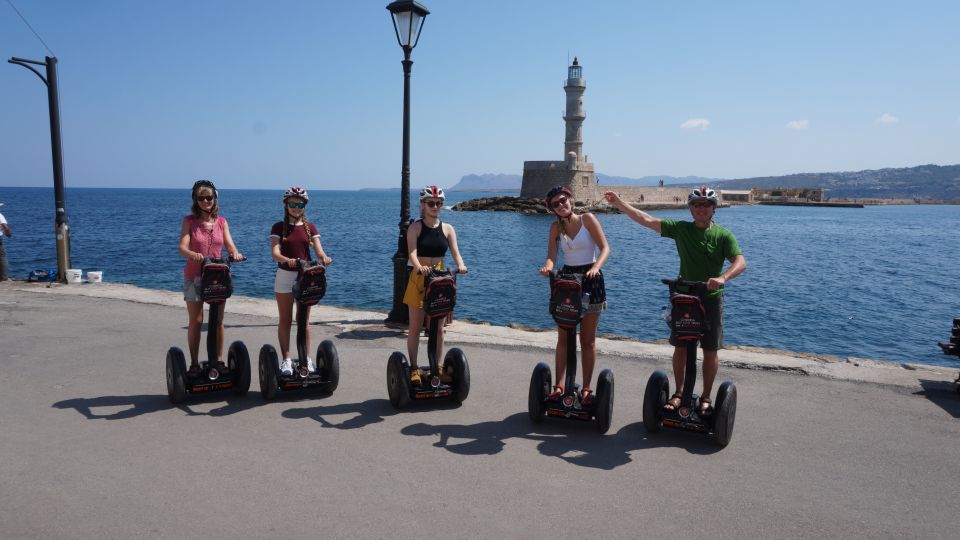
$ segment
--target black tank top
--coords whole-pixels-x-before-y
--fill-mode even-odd
[[[442,224],[442,220],[436,228],[430,228],[420,219],[421,229],[416,245],[418,256],[435,258],[445,256],[449,246],[448,240],[443,233]]]

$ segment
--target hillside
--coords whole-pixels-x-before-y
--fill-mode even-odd
[[[825,188],[827,197],[836,198],[935,199],[960,199],[960,165],[939,166],[930,164],[907,168],[892,168],[846,172],[802,173],[782,176],[764,177],[725,180],[691,176],[686,177],[650,176],[631,178],[598,174],[600,185],[622,185],[655,186],[662,177],[665,184],[689,186],[703,184],[729,189],[772,188]],[[471,174],[463,177],[449,191],[519,191],[522,176],[508,174]]]
[[[772,177],[762,177],[722,181],[717,184],[722,188],[735,189],[791,187],[799,188],[820,187],[827,189],[826,196],[832,198],[895,198],[918,199],[960,199],[960,165],[939,166],[934,164],[907,168],[892,168],[851,172],[806,173]]]

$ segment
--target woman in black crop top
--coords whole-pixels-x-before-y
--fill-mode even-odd
[[[407,245],[411,270],[403,302],[408,305],[409,313],[408,354],[411,365],[411,381],[415,384],[420,385],[420,374],[417,362],[417,357],[420,334],[424,323],[425,313],[423,309],[424,277],[433,267],[438,265],[443,268],[444,257],[448,248],[459,273],[467,273],[467,268],[459,253],[456,234],[452,225],[440,221],[439,216],[445,197],[442,189],[437,186],[427,186],[420,191],[420,213],[421,219],[411,224],[407,231]],[[436,358],[442,358],[443,346],[443,324],[438,329]]]

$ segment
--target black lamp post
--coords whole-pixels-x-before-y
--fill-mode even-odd
[[[9,63],[19,65],[28,69],[37,75],[47,87],[54,181],[55,209],[55,225],[57,260],[57,281],[66,283],[66,271],[70,266],[70,241],[68,220],[65,208],[65,195],[63,174],[57,70],[57,57],[46,57],[44,62],[13,57],[8,60]],[[45,77],[31,65],[45,66],[46,77]]]
[[[403,68],[404,74],[402,163],[401,178],[401,206],[397,252],[393,255],[394,271],[393,296],[393,305],[386,322],[408,324],[408,311],[402,300],[408,276],[407,269],[408,254],[406,242],[406,231],[410,221],[410,178],[409,155],[410,113],[410,75],[412,66],[411,53],[417,43],[425,18],[430,13],[423,5],[413,0],[396,0],[386,7],[392,14],[393,23],[398,42],[404,52]]]

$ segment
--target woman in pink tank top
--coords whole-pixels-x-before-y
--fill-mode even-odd
[[[199,180],[193,185],[191,214],[186,216],[182,222],[179,245],[179,253],[187,259],[184,269],[184,297],[188,313],[188,341],[191,359],[190,370],[199,370],[198,356],[200,340],[200,332],[203,321],[203,302],[199,295],[198,288],[201,266],[204,257],[220,257],[225,246],[231,258],[238,259],[243,258],[234,244],[226,219],[219,216],[218,193],[213,183],[207,180]],[[217,360],[218,364],[222,361],[223,339],[223,317],[220,321]]]

